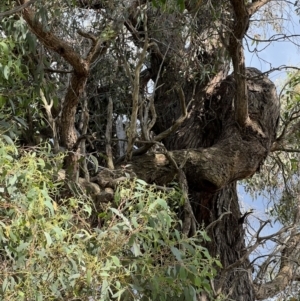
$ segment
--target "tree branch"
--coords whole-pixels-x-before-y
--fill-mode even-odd
[[[113,102],[111,97],[109,95],[109,101],[107,109],[107,123],[105,136],[106,140],[106,146],[107,164],[108,168],[112,170],[114,169],[113,158],[111,143],[112,130],[113,120]]]
[[[177,130],[184,121],[188,115],[188,109],[193,100],[194,100],[195,87],[194,85],[193,95],[187,106],[186,105],[185,97],[182,88],[178,89],[179,96],[182,114],[179,117],[172,125],[172,126],[167,129],[161,133],[154,137],[153,141],[149,141],[149,143],[138,149],[132,152],[134,156],[145,154],[152,146],[154,144],[161,141]]]
[[[40,42],[47,48],[57,53],[67,61],[71,65],[72,65],[76,73],[81,74],[87,76],[88,72],[88,68],[87,63],[83,58],[81,58],[79,54],[75,52],[71,46],[66,42],[59,38],[50,31],[45,31],[43,25],[38,20],[40,19],[35,17],[35,12],[31,9],[27,7],[23,11],[23,16],[25,20],[29,26],[31,30],[37,37]],[[21,0],[22,4],[29,3],[25,0]]]
[[[147,50],[149,45],[147,29],[147,16],[145,13],[145,37],[144,46],[139,58],[137,65],[135,69],[135,75],[133,84],[132,103],[132,110],[130,122],[130,127],[129,129],[130,131],[128,139],[128,144],[126,152],[126,161],[130,161],[132,156],[132,152],[136,134],[137,115],[138,113],[138,105],[140,94],[139,87],[140,89],[140,72],[146,56]]]
[[[14,8],[8,11],[0,13],[0,18],[4,18],[3,17],[11,15],[19,12],[26,8],[35,2],[37,0],[31,0],[27,2],[26,2],[21,5]]]
[[[246,72],[244,54],[242,46],[242,40],[247,29],[249,22],[249,18],[250,16],[243,1],[237,0],[230,0],[233,9],[235,14],[235,18],[230,40],[228,47],[228,51],[231,57],[234,69],[234,75],[236,82],[236,95],[234,101],[235,114],[235,118],[240,127],[244,127],[249,122],[248,109],[248,95],[246,85]]]
[[[259,1],[251,1],[253,2],[247,5],[247,9],[248,13],[250,16],[257,12],[260,8],[272,0],[261,0]]]

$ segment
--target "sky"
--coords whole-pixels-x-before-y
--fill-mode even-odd
[[[250,67],[255,67],[264,72],[283,65],[296,66],[300,67],[300,37],[296,37],[300,34],[300,26],[299,22],[300,18],[294,11],[294,7],[290,7],[290,9],[283,10],[285,21],[281,24],[281,29],[284,34],[291,36],[288,41],[281,39],[278,41],[273,41],[272,43],[264,42],[254,43],[247,37],[244,45],[246,66]],[[268,27],[255,27],[255,22],[248,32],[249,37],[254,37],[255,34],[259,35],[259,39],[263,40],[267,40],[271,37],[277,34],[277,38],[279,33]],[[270,79],[276,83],[279,80],[284,78],[286,73],[285,71],[276,71],[269,75]],[[255,19],[255,14],[253,18]]]

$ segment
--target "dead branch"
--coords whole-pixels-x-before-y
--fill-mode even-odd
[[[288,286],[294,278],[294,273],[295,267],[298,262],[299,254],[300,236],[296,227],[292,229],[284,247],[281,251],[280,260],[281,260],[279,270],[275,278],[270,281],[269,282],[255,285],[255,294],[257,300],[262,300],[274,296]]]
[[[230,270],[239,266],[248,259],[249,255],[260,245],[264,243],[274,237],[278,236],[287,231],[291,228],[291,226],[287,226],[283,227],[278,231],[272,234],[265,236],[260,237],[259,234],[266,225],[268,222],[268,221],[262,224],[256,234],[256,241],[253,245],[249,247],[245,253],[239,260],[225,268],[226,271]]]
[[[218,223],[222,220],[225,215],[232,214],[232,212],[228,211],[223,213],[222,213],[219,218],[208,225],[205,229],[206,232],[208,232],[208,230],[212,228]]]
[[[98,42],[97,41],[97,37],[96,36],[92,34],[79,29],[78,31],[77,29],[77,33],[85,38],[89,39],[94,43]]]
[[[61,70],[49,68],[44,68],[44,71],[54,73],[58,73],[65,74],[72,73],[75,71],[71,70]]]
[[[147,16],[145,13],[145,37],[144,46],[142,51],[139,56],[139,59],[137,65],[135,69],[135,75],[133,84],[132,103],[132,111],[131,115],[129,131],[128,144],[126,152],[125,160],[130,161],[132,157],[132,153],[134,142],[135,142],[137,118],[139,104],[140,90],[139,92],[140,86],[140,74],[142,66],[144,62],[149,44],[148,38],[147,27]]]
[[[109,101],[107,109],[107,123],[105,136],[106,140],[106,146],[107,164],[109,169],[113,170],[114,168],[113,157],[111,143],[112,130],[113,120],[113,102],[111,97],[109,95]]]
[[[77,151],[79,147],[81,142],[85,140],[89,140],[88,141],[92,146],[92,144],[91,140],[95,140],[95,139],[93,135],[85,134],[80,136],[79,136],[76,141],[76,142],[73,147],[72,151],[76,152]]]
[[[178,90],[182,114],[173,124],[172,126],[163,132],[154,137],[153,141],[150,141],[150,144],[145,145],[137,150],[133,151],[133,155],[135,156],[145,154],[152,146],[155,142],[159,142],[168,137],[168,136],[176,131],[184,121],[188,115],[188,109],[194,99],[195,87],[194,88],[193,95],[191,100],[190,101],[186,107],[185,97],[182,88],[179,88]]]

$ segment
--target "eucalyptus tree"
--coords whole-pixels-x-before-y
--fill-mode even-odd
[[[23,62],[27,61],[32,72],[29,76],[31,84],[37,87],[44,115],[51,129],[43,136],[53,139],[54,153],[63,148],[66,152],[65,166],[69,182],[75,183],[80,175],[98,184],[102,189],[109,188],[116,189],[122,174],[134,175],[148,183],[164,186],[176,181],[180,184],[185,202],[180,216],[182,220],[182,233],[192,237],[200,227],[205,227],[212,241],[206,245],[211,255],[219,258],[223,265],[218,275],[210,285],[216,299],[223,294],[229,300],[259,300],[275,295],[287,287],[293,279],[297,255],[290,262],[286,254],[298,246],[296,226],[298,215],[275,235],[262,236],[259,229],[251,245],[245,245],[244,218],[241,214],[236,189],[237,181],[250,178],[263,167],[264,162],[272,152],[285,151],[298,127],[298,112],[286,115],[279,132],[280,116],[280,103],[274,84],[259,70],[245,67],[243,41],[251,24],[269,13],[273,4],[276,10],[284,9],[276,1],[264,0],[250,2],[237,0],[217,1],[213,0],[161,1],[134,0],[124,1],[83,0],[73,1],[21,1],[5,1],[6,12],[0,14],[3,19],[13,15],[13,22],[24,20],[29,31],[27,37],[32,52],[23,55]],[[258,277],[254,282],[252,275],[253,262],[249,262],[249,255],[260,245],[275,237],[285,240],[276,254],[284,254],[273,280],[266,282],[263,278],[266,268],[256,272]],[[97,165],[104,165],[108,168],[92,174],[86,161],[89,157]],[[207,296],[201,293],[198,300],[207,300]],[[8,34],[12,33],[12,28],[7,27],[3,30]],[[281,4],[287,6],[292,5],[288,1]],[[262,267],[268,267],[271,258]],[[32,132],[40,130],[32,126]]]

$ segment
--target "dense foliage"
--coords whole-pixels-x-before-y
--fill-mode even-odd
[[[62,198],[64,181],[57,179],[63,156],[52,156],[46,146],[25,150],[17,147],[13,144],[7,144],[2,136],[0,147],[0,249],[1,262],[0,293],[2,300],[51,300],[55,299],[106,300],[118,299],[127,300],[196,300],[196,294],[202,291],[210,292],[209,280],[213,278],[220,263],[209,255],[207,249],[201,246],[203,241],[209,239],[203,231],[199,231],[195,237],[189,238],[183,236],[180,232],[181,225],[174,211],[180,205],[180,193],[175,189],[157,191],[156,186],[150,186],[140,180],[126,180],[119,187],[113,203],[103,205],[102,212],[93,210],[93,202],[80,191],[73,197]],[[99,227],[91,227],[90,219],[96,219]]]

